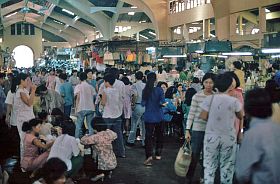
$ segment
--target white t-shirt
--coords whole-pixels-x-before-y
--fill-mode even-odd
[[[13,107],[15,93],[12,93],[10,89],[6,97],[5,104],[12,105]],[[15,126],[17,126],[16,122],[14,117],[15,117],[13,108],[12,106],[10,120],[10,125]]]
[[[56,76],[55,79],[55,91],[59,93],[60,95],[60,90],[61,82],[59,78],[59,77]]]
[[[68,170],[68,171],[72,169],[72,165],[71,160],[72,156],[78,156],[80,150],[78,146],[78,144],[75,138],[66,134],[63,134],[56,138],[56,139],[51,149],[48,159],[57,157],[66,163]]]
[[[117,118],[121,116],[123,111],[123,109],[124,108],[120,108],[120,104],[122,104],[123,103],[120,92],[118,89],[114,88],[105,88],[104,91],[106,95],[106,104],[105,104],[103,113],[102,117],[105,118]],[[123,107],[123,105],[121,106]]]
[[[74,94],[75,96],[79,94],[80,96],[79,102],[77,106],[77,112],[79,112],[85,110],[89,110],[94,111],[95,109],[95,107],[93,103],[93,98],[96,93],[95,89],[89,84],[85,81],[83,81],[75,87]]]
[[[201,108],[206,111],[209,112],[205,133],[220,135],[225,135],[236,136],[236,132],[234,124],[236,117],[236,112],[240,112],[242,110],[242,106],[238,99],[225,94],[215,94],[212,101],[211,108],[210,106],[212,95],[205,98],[205,99],[201,105]]]

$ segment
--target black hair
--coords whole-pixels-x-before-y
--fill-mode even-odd
[[[269,93],[272,103],[276,103],[280,102],[280,89],[275,80],[269,79],[271,80],[268,80],[266,81],[265,90]]]
[[[74,137],[75,135],[75,131],[76,127],[74,122],[64,121],[61,123],[62,133],[63,134],[67,134]]]
[[[129,77],[122,77],[121,81],[126,85],[129,85],[130,83],[129,79],[127,78]]]
[[[242,66],[242,63],[239,61],[234,61],[233,64],[234,68],[241,70]]]
[[[64,161],[63,161],[58,158],[50,158],[43,166],[38,172],[36,178],[43,178],[47,184],[52,184],[57,180],[63,176],[67,170],[67,166]]]
[[[103,79],[105,80],[103,81],[110,83],[108,84],[113,85],[115,83],[116,77],[116,76],[111,73],[109,73],[105,75]]]
[[[36,94],[40,94],[45,91],[47,91],[47,87],[45,85],[41,85],[37,87],[35,93]]]
[[[2,78],[2,79],[6,77],[6,74],[4,73],[0,73],[0,78]]]
[[[24,122],[22,126],[22,131],[25,132],[33,130],[32,129],[32,127],[34,127],[38,125],[38,124],[42,124],[42,120],[34,118],[35,119],[32,119],[28,122]]]
[[[215,83],[215,87],[219,90],[217,91],[224,93],[222,92],[226,92],[232,84],[233,79],[232,78],[230,75],[226,74],[219,74],[216,78]]]
[[[199,78],[195,77],[193,77],[192,82],[193,83],[197,83],[195,84],[199,83],[200,83],[200,82]]]
[[[62,73],[62,70],[61,69],[57,69],[56,72],[58,75]]]
[[[145,70],[144,74],[147,76],[150,72],[150,70]]]
[[[189,88],[189,90],[188,88],[185,94],[185,104],[188,106],[190,106],[192,101],[193,96],[198,92],[193,88]]]
[[[78,71],[74,69],[73,71],[72,69],[72,76],[74,72],[75,73]]]
[[[158,73],[161,74],[162,74],[163,70],[162,66],[158,66]]]
[[[15,93],[16,92],[17,84],[17,79],[15,76],[12,80],[11,87],[11,93]]]
[[[151,95],[154,88],[154,85],[156,81],[156,74],[152,72],[150,72],[147,76],[147,81],[144,89],[143,90],[143,94],[142,96],[143,100],[148,100]]]
[[[165,82],[161,82],[163,81],[159,82],[157,86],[160,87],[162,86],[160,85],[165,85],[166,87],[167,88],[168,88],[168,84]]]
[[[273,69],[278,70],[279,70],[279,64],[275,63],[273,63],[272,66]]]
[[[59,78],[65,81],[66,79],[67,81],[67,75],[63,73],[61,73],[60,75],[59,73]]]
[[[81,72],[79,76],[79,78],[81,81],[85,81],[87,78],[87,74],[85,72]]]
[[[215,83],[216,75],[212,73],[208,73],[210,72],[206,73],[203,77],[202,80],[201,84],[202,82],[202,87],[204,90],[204,85],[203,84],[205,80],[210,79]]]
[[[181,86],[183,87],[184,86],[180,83],[178,83],[177,86],[177,88]]]
[[[165,96],[165,98],[172,99],[173,99],[173,93],[174,95],[177,91],[177,89],[173,86],[169,87],[166,91]]]
[[[51,114],[51,115],[58,116],[64,116],[64,113],[58,108],[53,108]]]
[[[263,119],[272,116],[272,104],[270,96],[268,92],[264,89],[259,88],[255,88],[255,89],[248,91],[245,96],[244,106],[246,114],[247,114],[252,117],[263,118]]]
[[[116,79],[120,79],[119,78],[120,71],[116,68],[110,68],[109,73],[113,74],[114,75]]]
[[[237,75],[232,71],[228,72],[225,72],[225,74],[230,75],[236,82],[236,88],[240,87],[240,81]]]
[[[38,118],[41,120],[45,120],[47,118],[48,114],[47,112],[43,111],[38,113]]]
[[[20,85],[21,81],[22,80],[26,80],[29,76],[28,75],[24,73],[20,73],[17,77],[17,85]]]
[[[92,69],[86,69],[85,72],[87,75],[90,71],[91,72],[93,73]]]
[[[135,74],[135,78],[138,80],[142,80],[143,78],[143,72],[139,71],[138,70]]]

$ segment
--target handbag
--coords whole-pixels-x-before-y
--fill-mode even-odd
[[[181,148],[180,148],[178,153],[174,164],[174,168],[176,175],[182,177],[186,177],[186,175],[188,171],[191,161],[191,153],[192,155],[191,147],[189,142],[185,141],[185,142]]]
[[[208,120],[208,118],[212,104],[214,97],[214,96],[213,94],[210,102],[210,106],[209,107],[208,112],[204,111],[201,112],[199,118],[206,121]]]

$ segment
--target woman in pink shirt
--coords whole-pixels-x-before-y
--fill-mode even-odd
[[[22,131],[26,133],[24,137],[23,143],[24,145],[24,152],[23,157],[21,163],[21,168],[27,171],[34,171],[41,167],[46,161],[50,152],[47,151],[41,154],[39,154],[39,149],[43,149],[47,150],[53,145],[53,141],[45,144],[42,143],[40,139],[34,136],[40,132],[42,121],[38,119],[32,119],[28,122],[24,122],[22,126]]]

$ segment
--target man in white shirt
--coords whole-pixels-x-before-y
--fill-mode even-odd
[[[77,97],[76,102],[76,108],[77,116],[76,129],[75,138],[79,138],[83,136],[82,133],[81,128],[85,118],[86,118],[87,122],[87,126],[89,131],[89,134],[92,135],[93,133],[93,128],[91,124],[93,120],[94,116],[95,107],[93,103],[93,98],[96,93],[94,88],[89,84],[86,82],[87,76],[88,75],[84,72],[80,73],[80,77],[81,83],[76,86],[74,92],[74,96]]]
[[[131,88],[133,96],[134,109],[132,114],[131,123],[131,127],[127,141],[127,145],[129,146],[133,146],[135,141],[136,137],[137,126],[139,125],[140,127],[142,139],[142,143],[143,147],[145,145],[144,140],[145,142],[145,125],[143,120],[142,117],[145,111],[145,108],[141,105],[142,97],[142,92],[145,87],[145,83],[142,82],[143,77],[143,73],[141,71],[137,71],[135,75],[137,81],[133,84]]]
[[[202,80],[202,79],[205,74],[203,70],[201,70],[199,65],[195,65],[194,67],[195,73],[194,71],[193,77],[197,77],[201,82]]]
[[[83,157],[79,155],[80,151],[78,144],[74,136],[75,132],[75,124],[72,122],[63,121],[61,125],[62,131],[62,135],[58,136],[55,141],[51,149],[48,159],[53,158],[58,158],[65,162],[67,166],[67,176],[71,177],[76,175],[82,167],[83,165]]]
[[[108,128],[115,132],[118,136],[116,140],[113,144],[114,151],[117,157],[121,157],[124,158],[125,156],[125,150],[122,131],[122,119],[121,117],[123,113],[124,94],[124,90],[125,86],[123,82],[119,80],[116,79],[118,75],[118,70],[114,68],[112,68],[107,75],[104,76],[104,82],[101,87],[99,92],[102,96],[102,102],[106,97],[106,103],[102,105],[104,105],[104,109],[102,117],[107,125]]]

